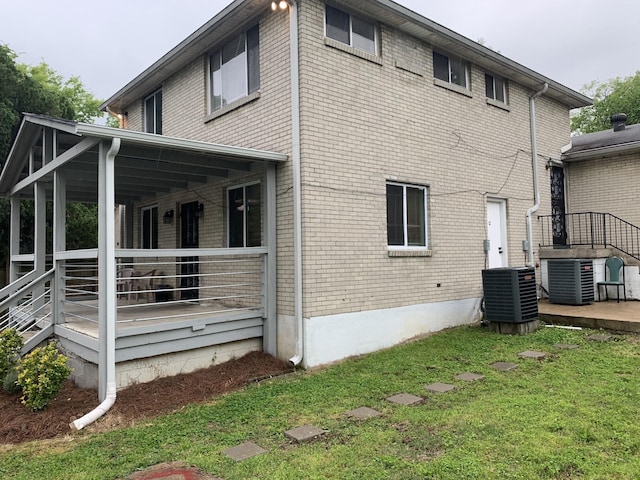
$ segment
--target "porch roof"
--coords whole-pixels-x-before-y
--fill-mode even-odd
[[[81,123],[40,115],[24,114],[23,120],[6,162],[0,174],[0,195],[5,196],[19,195],[28,197],[32,195],[31,185],[37,181],[44,181],[50,185],[55,171],[62,168],[73,174],[67,175],[67,200],[90,202],[97,201],[97,169],[99,144],[119,137],[121,144],[115,166],[116,202],[124,203],[204,183],[211,178],[229,178],[251,172],[255,164],[280,163],[287,161],[287,154],[204,142]],[[29,164],[33,161],[34,153],[37,165]]]

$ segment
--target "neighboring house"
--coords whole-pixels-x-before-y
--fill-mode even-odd
[[[594,258],[594,282],[605,279],[605,259],[613,254],[625,258],[626,270],[627,298],[640,299],[640,277],[637,272],[640,258],[640,212],[636,206],[640,199],[638,184],[640,177],[640,124],[626,125],[626,115],[620,114],[611,117],[612,126],[609,130],[576,136],[562,150],[561,162],[554,162],[550,167],[560,197],[566,197],[563,202],[566,206],[566,211],[560,210],[553,212],[551,216],[542,219],[543,229],[543,245],[556,248],[541,251],[542,258]]]
[[[12,198],[15,228],[20,196],[35,196],[43,219],[44,197],[56,200],[53,263],[50,271],[41,245],[31,257],[12,249],[13,279],[20,261],[37,263],[29,281],[40,277],[39,291],[51,288],[52,305],[40,311],[35,304],[23,315],[34,320],[35,312],[50,311],[42,334],[55,334],[76,363],[76,376],[92,379],[104,389],[192,369],[258,348],[306,367],[315,367],[382,348],[447,327],[471,323],[479,317],[483,268],[536,264],[533,246],[540,244],[540,226],[535,219],[529,235],[526,216],[551,212],[547,159],[558,159],[569,134],[569,110],[589,104],[590,99],[395,3],[384,0],[332,2],[301,0],[281,8],[263,0],[237,0],[107,100],[102,108],[120,116],[124,131],[27,115],[0,180],[0,192]],[[100,245],[95,251],[64,251],[64,200],[99,201],[101,209]],[[121,249],[113,243],[113,206],[126,205]]]

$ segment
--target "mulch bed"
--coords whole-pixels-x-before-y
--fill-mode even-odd
[[[187,404],[204,403],[220,395],[240,388],[254,381],[284,374],[292,370],[288,363],[262,352],[252,352],[240,358],[191,373],[158,379],[151,382],[131,386],[118,392],[116,402],[109,412],[88,429],[100,431],[130,425],[140,420],[171,412]],[[32,440],[45,439],[72,433],[69,423],[94,409],[99,404],[96,390],[78,388],[73,382],[67,381],[58,395],[44,410],[36,412],[31,411],[21,404],[19,395],[9,395],[0,388],[0,443],[19,443]]]

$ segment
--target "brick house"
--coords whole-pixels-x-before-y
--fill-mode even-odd
[[[91,187],[106,219],[96,257],[108,246],[104,259],[98,258],[97,297],[112,307],[119,323],[127,311],[134,314],[115,329],[115,373],[98,374],[100,386],[109,375],[118,386],[209,364],[211,360],[259,348],[310,368],[384,348],[417,336],[477,320],[482,293],[481,269],[536,263],[540,232],[532,214],[550,212],[550,183],[545,167],[548,159],[558,159],[569,135],[569,110],[591,103],[586,97],[391,1],[309,0],[275,4],[262,0],[236,0],[105,102],[103,108],[120,117],[122,130],[27,117],[8,163],[27,166],[29,148],[47,146],[49,129],[75,147],[86,141],[98,174],[98,185],[73,187],[75,162],[70,162],[66,199],[86,199],[80,193]],[[102,365],[100,332],[90,341],[80,339],[81,332],[65,330],[70,306],[60,308],[67,316],[52,328],[69,351],[88,364]],[[11,196],[45,177],[7,175],[6,167],[0,182],[0,191]],[[126,206],[120,245],[109,246],[111,211],[118,204]],[[183,310],[170,315],[153,310],[192,307],[209,306],[207,313],[187,319]],[[44,152],[34,171],[49,164]],[[101,327],[111,317],[104,315],[94,322]],[[109,160],[116,162],[112,179],[109,173]]]
[[[547,260],[569,258],[589,258],[593,260],[594,282],[605,280],[605,260],[614,254],[625,259],[625,281],[627,298],[640,299],[640,279],[638,275],[640,260],[640,213],[636,207],[638,198],[636,180],[640,174],[640,125],[626,125],[626,115],[620,114],[611,117],[612,129],[571,137],[571,141],[562,148],[561,161],[549,166],[557,187],[565,186],[564,197],[565,210],[555,211],[542,219],[543,233],[542,244],[545,248],[540,252],[542,259],[542,285],[547,286],[546,269]],[[595,299],[599,301],[599,294],[605,291],[595,288]]]

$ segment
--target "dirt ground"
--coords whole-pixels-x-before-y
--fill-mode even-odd
[[[168,413],[188,404],[206,402],[217,396],[240,388],[252,382],[283,374],[291,371],[291,367],[285,362],[263,353],[254,352],[237,359],[188,374],[183,374],[129,387],[118,392],[116,402],[110,411],[93,425],[86,428],[91,431],[101,431],[128,426],[142,419]],[[67,381],[58,395],[44,410],[36,412],[31,411],[21,404],[19,395],[10,395],[0,388],[0,443],[13,444],[32,440],[53,438],[57,436],[74,433],[69,426],[70,422],[93,410],[99,404],[96,390],[78,388],[73,382]]]

